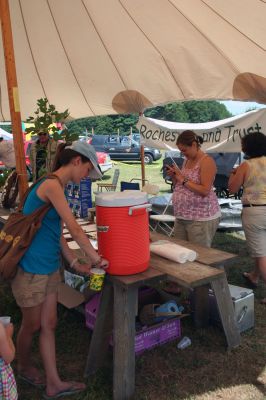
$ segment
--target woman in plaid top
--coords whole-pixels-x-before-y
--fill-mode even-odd
[[[16,383],[13,372],[10,362],[14,360],[15,354],[15,348],[12,340],[13,330],[13,324],[7,324],[5,327],[0,320],[0,373],[0,400],[16,400],[18,399]]]

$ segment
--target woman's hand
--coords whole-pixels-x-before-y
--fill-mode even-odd
[[[181,172],[181,171],[176,164],[172,164],[171,166],[166,165],[167,171],[167,175],[168,175],[173,178],[175,178],[175,180],[181,183],[183,182],[184,178]]]
[[[81,263],[77,262],[76,264],[75,262],[74,268],[76,271],[81,273],[85,275],[89,275],[92,267],[92,265],[88,263]]]
[[[101,262],[99,264],[99,268],[106,269],[109,267],[109,261],[103,258],[101,258]]]

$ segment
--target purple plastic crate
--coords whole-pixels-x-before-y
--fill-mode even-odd
[[[173,319],[167,320],[155,325],[148,327],[144,327],[140,330],[136,332],[135,337],[135,353],[139,354],[146,350],[159,346],[165,343],[178,338],[181,336],[181,324],[180,319],[174,318]],[[100,302],[100,294],[96,294],[85,306],[86,325],[88,328],[93,330]],[[110,339],[110,344],[113,345],[112,336]]]
[[[100,303],[100,298],[101,294],[99,293],[97,293],[91,298],[89,302],[88,301],[85,306],[85,310],[86,326],[93,331],[95,323],[98,310]]]

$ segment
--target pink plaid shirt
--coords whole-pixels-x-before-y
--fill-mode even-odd
[[[13,372],[12,368],[9,363],[8,365],[0,356],[0,399],[3,400],[17,400],[18,398],[16,383]]]
[[[202,196],[193,192],[184,186],[183,187],[182,183],[177,182],[175,186],[172,201],[173,201],[174,213],[176,217],[181,219],[190,220],[200,221],[209,220],[217,218],[221,215],[220,209],[217,197],[213,190],[206,196]],[[191,181],[197,184],[200,184],[200,165],[201,159],[195,166],[194,168],[190,169],[186,168],[186,160],[183,164],[181,169],[182,175],[186,177]]]

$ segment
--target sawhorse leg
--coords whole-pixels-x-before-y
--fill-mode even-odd
[[[236,347],[240,344],[240,335],[238,327],[236,322],[233,304],[227,281],[225,274],[220,278],[212,281],[211,284],[217,303],[218,308],[221,320],[225,335],[227,340],[228,348],[229,349]]]
[[[209,295],[208,297],[209,291],[209,285],[205,285],[197,287],[196,288],[195,286],[193,295],[194,297],[194,323],[196,328],[200,328],[207,327],[209,324]]]
[[[108,350],[109,343],[112,332],[113,324],[113,289],[111,283],[107,281],[104,286],[101,300],[91,341],[85,370],[84,375],[86,377],[93,374],[103,365],[106,354]]]
[[[113,387],[113,396],[114,400],[128,400],[133,398],[135,389],[135,323],[136,307],[138,299],[138,288],[135,286],[130,286],[126,288],[114,284],[114,307],[115,311],[114,318],[114,329],[113,333],[114,345],[114,364]]]

